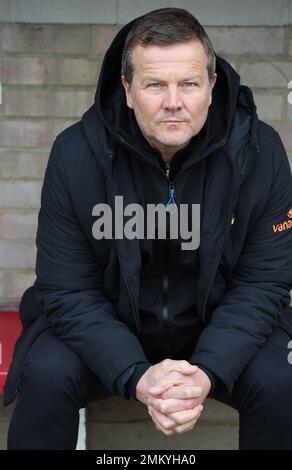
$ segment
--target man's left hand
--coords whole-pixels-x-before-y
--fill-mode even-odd
[[[203,403],[210,391],[211,387],[211,382],[208,376],[203,370],[199,369],[195,374],[184,376],[183,382],[178,385],[172,385],[167,376],[161,380],[160,384],[150,389],[151,394],[154,398],[149,398],[148,403],[148,411],[157,428],[168,435],[185,432],[192,429],[199,418],[203,408]],[[174,424],[173,429],[165,428],[165,423],[169,423],[170,419]],[[197,389],[200,388],[204,391],[198,398]]]

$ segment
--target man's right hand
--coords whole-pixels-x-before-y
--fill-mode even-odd
[[[152,418],[157,429],[161,430],[164,434],[169,435],[184,432],[192,428],[199,417],[203,407],[198,403],[198,399],[202,394],[203,390],[198,387],[190,387],[190,392],[189,397],[181,400],[175,400],[175,411],[182,411],[180,423],[175,422],[170,418],[160,412],[160,424],[156,418],[159,411],[155,410],[155,416],[149,409],[148,405],[150,400],[158,396],[150,394],[150,389],[160,384],[162,379],[166,379],[170,386],[174,386],[184,384],[188,381],[188,376],[190,377],[199,370],[197,366],[192,365],[185,360],[175,360],[165,359],[165,360],[149,368],[140,379],[136,387],[136,398],[147,406],[149,413]]]

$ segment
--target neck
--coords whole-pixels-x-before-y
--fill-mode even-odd
[[[189,144],[190,140],[182,145],[181,145],[177,147],[171,146],[167,146],[156,141],[151,140],[151,139],[146,138],[148,142],[151,146],[159,151],[163,160],[167,163],[169,163],[172,159],[175,153],[180,150],[184,148]]]
[[[176,151],[172,151],[168,152],[162,151],[159,149],[157,150],[160,150],[161,156],[163,160],[167,163],[171,163],[170,162],[172,159],[177,150]]]

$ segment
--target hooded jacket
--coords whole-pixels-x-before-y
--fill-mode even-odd
[[[185,149],[175,154],[168,178],[160,154],[149,146],[141,134],[132,112],[127,107],[120,77],[122,48],[133,21],[120,30],[105,56],[100,74],[94,103],[81,120],[58,135],[52,147],[43,184],[36,241],[37,251],[35,285],[43,314],[23,335],[17,345],[5,392],[6,404],[15,396],[22,364],[30,344],[43,329],[52,326],[63,341],[79,354],[91,370],[99,377],[110,392],[127,398],[132,395],[138,379],[152,363],[146,349],[151,347],[152,333],[156,353],[161,340],[161,357],[170,357],[172,347],[183,354],[186,342],[189,362],[199,365],[213,377],[217,377],[231,393],[238,377],[278,324],[291,333],[290,290],[292,286],[292,180],[288,159],[278,134],[269,126],[258,119],[251,91],[240,83],[240,76],[224,59],[217,56],[217,81],[213,91],[213,98],[204,127]],[[168,202],[170,182],[175,180],[177,202],[201,203],[200,247],[183,255],[177,248],[178,241],[165,241],[164,255],[159,262],[155,255],[161,251],[156,241],[121,238],[95,239],[92,230],[94,221],[93,208],[98,203],[110,204],[115,217],[114,197],[122,194],[124,206],[131,203]],[[166,262],[169,257],[174,264],[171,270]],[[146,322],[154,311],[153,322]],[[159,310],[165,322],[160,323]],[[160,266],[162,275],[156,278]]]

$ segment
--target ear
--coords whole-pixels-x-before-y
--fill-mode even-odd
[[[130,85],[125,78],[124,75],[121,78],[122,83],[125,90],[127,106],[132,109],[133,109],[133,103],[132,94],[132,90]]]
[[[217,80],[217,73],[214,73],[209,83],[210,90],[209,103],[209,107],[212,102],[212,91],[215,84]]]

